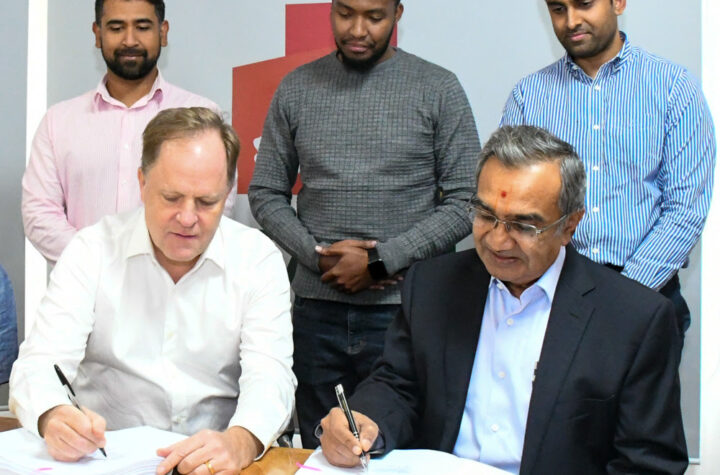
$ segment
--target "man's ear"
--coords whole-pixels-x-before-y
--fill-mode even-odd
[[[404,5],[401,3],[399,3],[395,11],[395,26],[399,22],[403,14],[404,10]]]
[[[624,11],[626,7],[626,0],[613,0],[613,10],[616,16],[621,16]]]
[[[137,173],[140,191],[141,196],[141,200],[143,203],[145,202],[144,197],[144,189],[146,181],[141,167],[139,167]]]
[[[578,225],[585,213],[585,209],[582,209],[577,211],[570,214],[566,220],[563,228],[562,237],[563,245],[569,244],[574,233]]]
[[[163,47],[167,46],[168,42],[167,37],[169,29],[169,24],[167,20],[165,20],[161,23],[160,28],[160,36],[161,46]]]
[[[101,43],[100,28],[95,21],[92,24],[92,30],[95,37],[95,44],[96,48],[101,48]]]

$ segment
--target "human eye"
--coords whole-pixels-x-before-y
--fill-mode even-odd
[[[508,223],[512,231],[518,234],[525,236],[535,236],[537,233],[537,227],[531,224],[513,221],[508,222]]]
[[[199,205],[200,206],[206,208],[212,207],[218,203],[218,200],[210,199],[198,199],[197,201]]]
[[[565,12],[565,6],[561,4],[549,3],[548,6],[550,13],[557,14],[561,14]]]
[[[497,219],[495,216],[483,209],[478,207],[474,207],[474,211],[475,217],[485,223],[490,223],[494,224]]]
[[[175,203],[179,202],[179,198],[180,199],[179,195],[163,195],[163,199],[167,202],[170,203]]]
[[[351,11],[346,9],[340,8],[342,9],[337,10],[337,15],[344,19],[349,19],[352,15]]]

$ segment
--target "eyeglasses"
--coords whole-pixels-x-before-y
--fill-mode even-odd
[[[564,215],[560,218],[547,226],[540,228],[531,224],[508,220],[502,220],[480,207],[480,204],[472,198],[468,204],[468,209],[471,221],[477,220],[481,225],[494,229],[497,227],[498,223],[502,223],[505,227],[506,232],[515,239],[535,239],[545,232],[562,222],[568,215]]]

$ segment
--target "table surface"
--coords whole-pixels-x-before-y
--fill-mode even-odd
[[[312,453],[312,450],[306,449],[271,447],[262,458],[242,471],[242,475],[277,475],[294,474],[298,469],[297,464],[303,464]],[[17,419],[9,417],[0,417],[0,431],[4,431],[14,429],[20,427]]]

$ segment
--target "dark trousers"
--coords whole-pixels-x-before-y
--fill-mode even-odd
[[[374,363],[382,354],[385,332],[399,309],[399,305],[356,305],[329,301],[309,299],[296,296],[293,307],[294,365],[293,369],[298,380],[296,395],[296,406],[303,448],[316,448],[320,442],[314,435],[314,429],[331,408],[338,405],[334,389],[335,384],[342,383],[347,396],[351,395],[358,383],[368,376]]]

